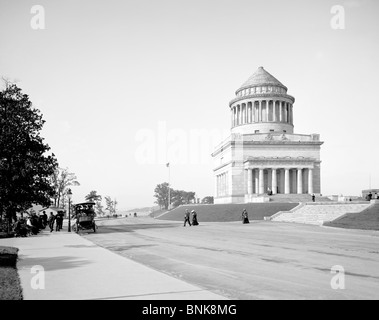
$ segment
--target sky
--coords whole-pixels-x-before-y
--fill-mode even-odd
[[[379,156],[378,137],[379,103],[377,98],[379,66],[379,0],[287,0],[78,0],[0,0],[0,76],[16,82],[41,112],[46,122],[42,134],[61,166],[76,174],[80,185],[72,188],[74,202],[84,201],[84,196],[94,189],[103,197],[109,196],[117,200],[119,210],[154,205],[154,186],[170,179],[171,188],[195,192],[199,199],[214,193],[212,152],[215,146],[230,134],[230,120],[229,101],[235,97],[235,92],[261,65],[288,88],[288,94],[294,96],[294,132],[304,134],[319,133],[323,142],[321,150],[321,185],[323,195],[360,195],[363,189],[379,187]]]

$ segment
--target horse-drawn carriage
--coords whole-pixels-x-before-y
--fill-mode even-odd
[[[73,217],[76,221],[74,225],[73,226],[73,230],[78,233],[81,230],[93,230],[95,233],[97,228],[94,218],[96,216],[94,208],[95,204],[94,202],[84,202],[86,203],[81,203],[74,205],[74,210]]]

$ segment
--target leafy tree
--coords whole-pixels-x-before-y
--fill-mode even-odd
[[[51,176],[50,179],[51,183],[54,187],[55,192],[53,197],[54,201],[54,205],[58,207],[62,204],[62,207],[64,207],[66,200],[68,187],[73,186],[78,186],[81,184],[77,180],[76,174],[69,172],[68,168],[63,169],[58,167]]]
[[[98,202],[102,200],[102,196],[97,194],[97,191],[92,190],[89,194],[85,196],[85,200],[92,202]]]
[[[189,192],[181,190],[174,190],[172,194],[172,201],[173,207],[178,207],[179,205],[188,204],[189,204],[195,201],[195,192]]]
[[[116,209],[118,202],[116,200],[112,200],[110,196],[106,196],[105,198],[106,202],[106,209],[104,210],[108,210],[110,215],[112,215],[116,213]]]
[[[16,212],[22,212],[28,209],[34,204],[39,204],[43,206],[50,206],[50,200],[54,195],[54,188],[51,184],[50,178],[58,166],[57,161],[54,154],[48,154],[50,147],[45,143],[40,135],[42,129],[45,122],[39,110],[33,107],[28,95],[22,93],[21,89],[14,84],[6,82],[6,87],[0,93],[0,197],[1,209],[9,219],[15,218]]]
[[[104,216],[105,214],[104,210],[102,209],[104,208],[101,202],[102,201],[97,201],[95,205],[95,211],[98,216]]]
[[[173,207],[176,207],[183,204],[188,204],[195,200],[195,192],[189,192],[181,190],[175,190],[171,188],[170,187],[170,191],[171,203]],[[163,182],[165,183],[158,184],[155,189],[155,193],[154,196],[156,199],[155,203],[157,203],[161,208],[168,209],[168,194],[169,186],[167,182]]]
[[[158,184],[155,189],[154,192],[155,192],[154,196],[156,199],[155,203],[157,203],[160,207],[165,209],[168,210],[169,203],[168,198],[169,185],[167,182],[163,182],[165,183]],[[172,201],[174,189],[170,188],[170,189],[170,195]]]
[[[212,196],[207,196],[205,197],[201,200],[202,205],[203,204],[214,204],[214,197]]]

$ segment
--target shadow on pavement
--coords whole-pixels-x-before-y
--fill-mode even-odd
[[[29,258],[25,255],[19,256],[18,267],[22,269],[31,268],[38,265],[43,267],[45,271],[49,271],[62,270],[79,267],[91,263],[91,260],[81,260],[76,257],[65,256],[53,257],[41,257]]]
[[[134,245],[116,246],[107,246],[106,248],[109,250],[117,252],[120,251],[124,251],[134,249],[150,247],[155,247],[159,245],[157,244],[153,244],[155,245]]]
[[[85,245],[82,244],[78,245],[66,245],[63,247],[76,248],[98,248],[98,246],[94,245]]]
[[[160,229],[177,228],[182,223],[157,223],[147,224],[143,223],[145,224],[134,224],[112,225],[99,225],[97,231],[96,229],[96,233],[90,232],[87,234],[97,234],[95,233],[101,234],[112,233],[129,232],[133,232],[137,230],[150,229]]]

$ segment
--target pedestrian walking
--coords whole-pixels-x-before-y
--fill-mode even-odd
[[[50,232],[52,232],[54,229],[55,217],[51,211],[48,221],[48,223],[50,228]]]
[[[249,223],[248,214],[247,210],[245,208],[242,213],[242,220],[243,224],[245,224]]]
[[[60,231],[62,229],[63,223],[63,213],[59,212],[56,216],[56,231]]]
[[[312,194],[312,202],[315,202],[315,194]]]
[[[185,210],[184,222],[184,226],[185,228],[187,221],[191,227],[190,217],[190,213],[188,209]]]
[[[196,214],[195,210],[193,210],[191,211],[192,215],[192,225],[194,226],[199,225],[197,218],[197,212]]]
[[[48,223],[48,217],[45,211],[43,211],[43,219],[44,229],[45,229]]]

